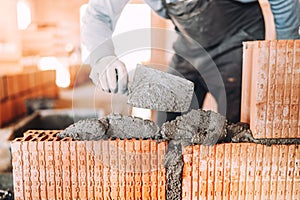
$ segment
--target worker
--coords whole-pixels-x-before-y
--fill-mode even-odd
[[[253,0],[144,0],[157,14],[164,18],[172,20],[179,37],[173,44],[173,48],[176,53],[173,56],[169,66],[169,72],[182,76],[194,82],[195,86],[195,96],[192,104],[191,109],[195,109],[202,106],[205,97],[208,91],[214,96],[218,105],[219,112],[227,116],[228,120],[235,122],[240,121],[241,87],[242,61],[242,41],[260,40],[264,39],[265,31],[263,16],[258,1]],[[90,0],[87,9],[86,14],[83,21],[82,34],[83,43],[89,51],[94,51],[90,64],[92,68],[90,76],[94,83],[100,87],[103,91],[117,93],[126,93],[128,80],[125,64],[115,57],[113,43],[107,41],[98,53],[97,46],[111,38],[119,16],[122,10],[129,0]],[[218,82],[218,75],[204,75],[200,73],[202,67],[213,68],[216,66],[222,79],[222,85],[213,86],[214,78]],[[179,113],[159,113],[157,121],[160,126],[165,121],[173,120]],[[190,44],[191,40],[195,41],[202,47],[198,47]],[[209,79],[210,83],[206,83]]]

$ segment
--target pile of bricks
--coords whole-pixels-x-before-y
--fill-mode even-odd
[[[295,199],[299,199],[300,195],[300,151],[297,145],[278,145],[266,146],[257,144],[243,143],[238,144],[219,144],[211,147],[199,145],[190,146],[183,149],[184,168],[183,171],[183,199]],[[242,101],[242,110],[241,121],[250,123],[251,129],[255,138],[300,138],[300,40],[285,40],[279,41],[273,40],[271,41],[253,41],[244,43]]]
[[[163,165],[167,146],[166,142],[157,143],[156,141],[146,140],[72,141],[69,137],[62,140],[56,137],[57,131],[34,131],[26,133],[24,137],[13,141],[11,145],[12,149],[15,199],[166,199],[166,170]],[[182,199],[294,199],[300,199],[300,151],[298,145],[275,145],[269,146],[247,143],[229,143],[210,146],[196,145],[183,147]],[[242,121],[250,123],[251,129],[255,138],[285,138],[300,137],[300,40],[292,41],[256,41],[244,43],[243,85],[242,100]]]
[[[243,80],[241,120],[245,122],[249,123],[254,137],[259,138],[300,138],[300,40],[273,40],[269,41],[260,41],[244,42],[243,70]]]
[[[22,138],[17,138],[11,143],[15,199],[112,199],[166,199],[166,170],[164,166],[164,162],[167,146],[165,142],[158,143],[152,140],[118,140],[82,141],[74,141],[70,138],[61,139],[55,136],[60,131],[27,131]],[[269,146],[247,143],[231,144],[227,143],[213,146],[196,145],[183,148],[183,158],[184,164],[183,173],[182,199],[297,199],[300,195],[300,151],[297,145],[277,145]]]
[[[18,138],[13,141],[11,145],[12,151],[15,200],[28,199],[95,199],[165,199],[166,188],[165,183],[165,176],[164,159],[167,146],[165,142],[158,143],[152,140],[127,140],[73,141],[69,138],[60,139],[55,135],[60,131],[30,131],[25,133],[23,138]]]
[[[0,127],[2,127],[6,124],[19,117],[25,114],[26,110],[25,101],[31,98],[37,98],[41,97],[56,98],[58,95],[58,89],[55,82],[56,80],[56,72],[53,70],[44,71],[26,72],[23,73],[0,76]]]
[[[299,199],[300,195],[300,149],[295,145],[279,145],[267,146],[255,144],[243,143],[238,143],[234,144],[220,144],[213,146],[206,146],[200,145],[190,146],[183,149],[184,168],[183,171],[183,199],[187,200],[190,199],[196,200],[197,199],[250,199],[260,200],[269,199],[280,200],[284,199],[289,200]]]

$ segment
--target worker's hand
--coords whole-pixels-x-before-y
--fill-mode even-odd
[[[91,72],[90,77],[96,85],[106,92],[118,93],[122,94],[126,94],[128,91],[127,84],[128,86],[128,76],[126,68],[124,63],[119,60],[114,56],[108,56],[99,60],[93,67]]]

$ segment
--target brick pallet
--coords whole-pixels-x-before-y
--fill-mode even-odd
[[[251,129],[255,138],[300,138],[300,40],[273,40],[269,41],[260,41],[244,42],[243,69],[243,77],[241,115],[241,121],[250,123]]]
[[[29,72],[18,74],[5,75],[0,77],[0,127],[2,127],[10,122],[26,113],[25,101],[28,99],[33,98],[45,97],[54,98],[58,97],[58,89],[55,83],[55,79],[56,75],[54,70],[49,70],[47,71],[43,71]]]
[[[60,131],[28,131],[23,138],[19,138],[13,141],[11,145],[12,151],[12,158],[14,183],[15,199],[42,199],[46,200],[55,199],[140,199],[165,199],[165,175],[164,160],[166,149],[166,142],[158,143],[152,140],[105,140],[97,141],[73,141],[69,138],[60,139],[55,136]]]

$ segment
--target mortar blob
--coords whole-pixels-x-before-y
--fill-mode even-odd
[[[129,116],[124,116],[120,114],[112,114],[100,119],[89,119],[81,120],[75,123],[68,127],[57,135],[62,138],[65,137],[70,137],[76,140],[96,140],[113,138],[126,139],[133,139],[131,138],[140,139],[156,139],[160,138],[159,132],[159,128],[153,121],[149,120],[144,120],[140,118]]]
[[[128,104],[135,107],[153,109],[158,111],[175,112],[184,112],[188,111],[191,103],[194,90],[194,84],[190,81],[180,77],[167,73],[141,65],[138,65],[136,69],[132,84],[129,87],[129,97]]]

